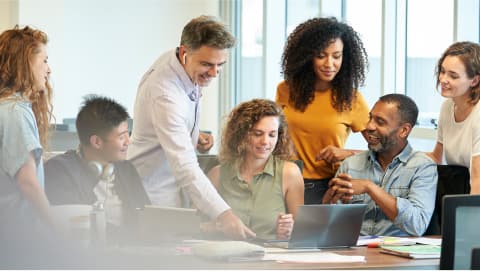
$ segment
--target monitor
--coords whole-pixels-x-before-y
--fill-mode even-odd
[[[440,264],[440,269],[471,269],[472,248],[480,247],[480,231],[478,231],[478,221],[480,221],[480,195],[448,195],[443,197],[442,232],[442,246]]]

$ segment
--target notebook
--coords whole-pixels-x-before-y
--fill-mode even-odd
[[[441,247],[433,245],[421,245],[399,246],[391,246],[385,245],[387,246],[381,246],[381,253],[391,254],[403,257],[411,258],[416,259],[421,259],[440,258]]]
[[[180,208],[155,206],[151,205],[147,205],[143,210],[139,211],[138,218],[138,223],[139,237],[143,240],[148,240],[149,242],[164,241],[170,241],[181,240],[196,237],[200,235],[200,217],[195,209]]]
[[[299,206],[298,213],[294,225],[291,237],[289,241],[277,241],[279,240],[266,241],[267,245],[278,246],[291,249],[312,248],[334,248],[355,246],[359,236],[367,204],[326,204],[324,205],[305,205]]]

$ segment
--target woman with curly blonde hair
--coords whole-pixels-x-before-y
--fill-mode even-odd
[[[279,107],[272,101],[261,99],[255,99],[240,104],[231,112],[224,129],[219,157],[221,164],[210,171],[208,175],[212,182],[224,199],[245,224],[256,233],[257,237],[269,239],[288,239],[291,233],[298,206],[303,204],[303,181],[300,170],[295,163],[287,161],[293,156],[284,115]]]
[[[277,86],[276,101],[282,108],[285,114],[292,140],[296,149],[297,158],[303,161],[305,166],[303,172],[305,184],[305,204],[321,204],[324,193],[328,188],[328,181],[334,176],[340,161],[357,152],[353,150],[347,150],[343,148],[350,132],[359,132],[365,130],[369,117],[369,107],[364,98],[357,89],[364,83],[367,66],[367,55],[359,36],[350,26],[333,18],[313,18],[298,25],[288,37],[282,57],[282,71],[285,79]]]
[[[23,28],[16,27],[3,32],[0,36],[0,166],[0,216],[5,217],[12,216],[17,219],[34,221],[39,217],[45,224],[52,224],[51,219],[48,200],[43,189],[44,176],[42,154],[47,142],[49,125],[52,114],[51,97],[52,91],[48,81],[50,70],[47,60],[46,46],[48,39],[45,33],[27,26]]]

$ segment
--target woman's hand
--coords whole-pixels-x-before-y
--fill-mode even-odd
[[[277,218],[277,228],[276,233],[277,239],[283,240],[287,240],[290,238],[293,228],[294,222],[293,215],[291,214],[279,214]]]

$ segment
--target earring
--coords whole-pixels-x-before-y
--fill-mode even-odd
[[[187,53],[184,53],[183,58],[183,63],[185,66],[186,62],[186,57]]]

